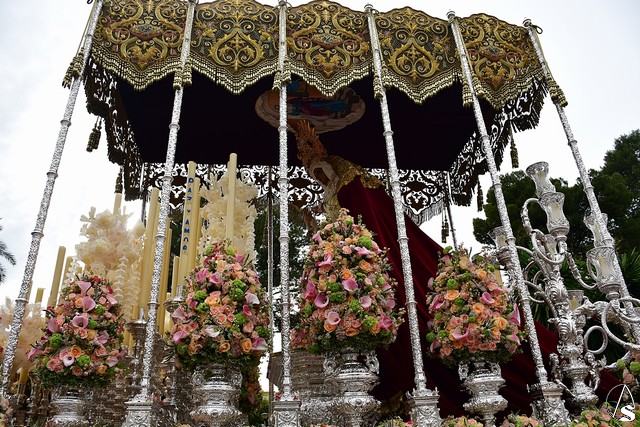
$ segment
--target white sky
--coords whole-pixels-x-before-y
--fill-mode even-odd
[[[23,0],[3,2],[0,8],[0,54],[4,64],[0,67],[0,223],[3,227],[0,236],[19,262],[12,267],[2,258],[9,274],[0,294],[15,299],[22,282],[33,231],[69,91],[61,87],[62,78],[75,52],[90,11],[85,0]],[[640,98],[640,27],[636,24],[640,15],[640,4],[635,0],[609,2],[576,0],[500,1],[466,1],[414,2],[371,1],[378,10],[385,11],[408,4],[444,19],[448,10],[454,10],[461,18],[482,11],[519,26],[526,17],[545,30],[540,37],[547,60],[556,79],[570,102],[566,111],[587,168],[600,168],[605,151],[612,149],[614,139],[640,127],[637,103]],[[113,190],[118,168],[107,161],[104,134],[99,150],[90,154],[85,151],[88,136],[95,120],[86,111],[83,94],[77,101],[44,231],[34,277],[32,301],[38,287],[45,287],[44,300],[48,298],[58,246],[66,246],[68,255],[75,254],[74,246],[79,242],[80,216],[95,206],[99,212],[113,207]],[[572,184],[578,175],[554,106],[547,100],[538,129],[516,135],[521,168],[540,160],[549,161],[552,176],[567,178]],[[471,218],[479,216],[473,203],[472,207],[454,210],[454,220],[460,242],[477,250],[479,246],[472,236]],[[439,242],[440,218],[424,227]],[[362,11],[367,1],[342,1],[343,5]],[[128,212],[137,212],[131,223],[139,216],[140,202],[126,203]],[[482,188],[487,194],[489,178],[485,175]],[[511,171],[508,159],[501,172]],[[290,1],[295,6],[304,2]]]

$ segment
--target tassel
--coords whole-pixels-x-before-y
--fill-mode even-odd
[[[518,153],[513,134],[512,128],[513,127],[509,126],[509,132],[511,141],[510,148],[510,152],[511,158],[512,168],[515,169],[519,168],[519,162]]]
[[[192,85],[192,64],[191,57],[189,56],[186,61],[184,69],[182,75],[183,87],[187,87]]]
[[[478,182],[477,201],[477,208],[478,212],[482,212],[483,210],[483,192],[481,187],[480,182]]]
[[[181,70],[180,70],[174,73],[173,88],[173,89],[177,91],[178,90],[182,87],[183,83],[183,79]]]
[[[115,193],[119,194],[123,194],[124,193],[123,188],[123,177],[124,171],[123,167],[121,167],[116,180],[115,191]]]
[[[72,60],[67,70],[63,79],[62,86],[65,88],[70,88],[74,78],[78,78],[81,74],[84,60],[84,55],[82,51],[75,55],[75,56]]]
[[[449,225],[446,216],[443,216],[442,233],[441,231],[442,242],[444,245],[447,241],[447,239],[449,235]]]
[[[568,105],[566,98],[562,90],[557,83],[553,79],[548,83],[549,87],[549,92],[553,102],[558,105],[565,107]]]
[[[101,134],[101,118],[99,117],[96,122],[89,136],[87,148],[87,152],[91,152],[98,148]]]

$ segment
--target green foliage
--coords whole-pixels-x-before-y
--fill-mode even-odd
[[[0,256],[6,260],[12,265],[16,265],[16,260],[13,254],[8,251],[6,244],[2,241],[0,241]],[[0,284],[4,283],[6,276],[6,270],[3,264],[0,263]],[[2,227],[0,224],[0,231],[2,231]]]
[[[636,130],[627,135],[622,135],[614,141],[614,149],[607,152],[604,159],[604,165],[600,171],[591,171],[592,177],[592,183],[603,212],[608,213],[610,229],[616,242],[619,253],[629,253],[635,248],[640,247],[640,130]]]
[[[299,280],[302,275],[304,259],[309,239],[307,235],[307,229],[302,212],[299,208],[289,205],[289,291],[293,294],[297,293]],[[264,287],[267,287],[268,269],[268,255],[267,208],[258,209],[258,214],[255,221],[255,241],[257,257],[256,269]],[[274,299],[280,302],[280,279],[281,275],[280,264],[280,243],[279,239],[280,227],[279,206],[274,206],[272,218],[273,222],[273,287]],[[280,319],[280,305],[277,301],[274,306],[274,317],[277,327]]]

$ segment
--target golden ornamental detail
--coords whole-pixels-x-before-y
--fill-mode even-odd
[[[385,85],[394,86],[404,91],[416,102],[421,102],[433,95],[440,90],[451,85],[460,75],[460,63],[455,51],[455,43],[447,22],[407,7],[376,15],[376,23],[383,61],[387,69],[385,75]]]
[[[253,0],[228,0],[202,4],[196,7],[194,27],[191,44],[191,52],[195,69],[228,88],[232,92],[237,93],[266,75],[275,73],[275,66],[278,56],[278,14],[275,8],[263,5]]]
[[[467,18],[459,19],[460,28],[466,48],[470,64],[478,83],[475,88],[478,94],[489,101],[495,108],[500,108],[511,99],[517,98],[523,92],[530,87],[534,79],[540,80],[543,76],[541,66],[536,56],[534,48],[524,27],[509,24],[492,16],[481,14],[476,14]]]
[[[180,67],[180,51],[188,3],[178,0],[106,0],[96,29],[92,55],[101,65],[126,79],[137,89],[141,89],[175,71]]]
[[[336,3],[325,1],[321,1],[290,9],[287,15],[287,54],[291,61],[292,70],[306,81],[314,85],[325,95],[331,96],[341,87],[368,74],[371,61],[371,54],[366,15],[360,12],[355,12]]]

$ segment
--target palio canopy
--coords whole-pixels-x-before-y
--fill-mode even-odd
[[[177,165],[193,160],[200,165],[199,174],[212,169],[205,166],[224,164],[232,151],[238,154],[239,165],[250,167],[278,165],[277,94],[272,89],[277,70],[279,9],[249,0],[226,0],[197,4],[186,71],[179,66],[187,3],[165,0],[154,0],[142,3],[131,0],[106,0],[95,35],[86,82],[89,110],[105,119],[110,160],[122,165],[126,198],[139,198],[161,173],[158,164],[165,161],[175,81],[191,82],[184,92],[176,157]],[[463,84],[462,71],[449,22],[409,8],[374,14],[384,71],[382,84],[386,87],[398,167],[401,171],[405,203],[417,216],[443,199],[441,171],[450,172],[454,203],[468,205],[474,188],[486,167],[477,137],[469,87]],[[380,105],[374,90],[372,43],[366,12],[355,11],[329,1],[317,1],[288,9],[286,26],[288,66],[293,77],[288,89],[288,110],[291,117],[312,120],[329,152],[370,168],[388,167]],[[497,160],[501,160],[511,126],[519,130],[535,126],[548,86],[525,28],[512,25],[488,15],[478,14],[458,20],[474,75],[474,81]],[[296,157],[295,140],[290,133],[288,154],[290,166],[301,165]],[[297,192],[310,183],[303,177],[291,181]],[[254,181],[266,185],[267,180],[255,176]],[[298,198],[306,204],[315,196]]]

